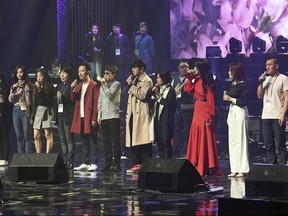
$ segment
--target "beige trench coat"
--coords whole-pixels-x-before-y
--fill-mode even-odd
[[[129,96],[128,97],[127,109],[126,118],[126,147],[130,147],[145,144],[151,143],[154,139],[154,126],[152,116],[149,111],[149,105],[145,99],[151,95],[149,93],[152,88],[153,83],[150,77],[145,73],[139,77],[136,85],[131,86],[128,92]],[[131,122],[133,126],[131,130],[130,125],[130,121],[134,121]],[[131,138],[131,132],[132,130],[132,141]],[[133,119],[131,118],[133,113]]]

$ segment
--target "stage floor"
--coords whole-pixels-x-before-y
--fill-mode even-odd
[[[129,153],[127,153],[127,159],[122,159],[122,171],[118,173],[109,172],[105,173],[95,172],[77,172],[69,170],[70,181],[68,183],[56,184],[37,184],[34,182],[13,182],[9,180],[8,171],[9,167],[1,167],[0,172],[1,180],[3,184],[3,188],[0,192],[1,207],[0,212],[1,215],[218,215],[218,198],[237,198],[241,199],[245,194],[245,178],[226,178],[229,173],[229,159],[220,159],[220,169],[226,176],[209,176],[203,180],[208,186],[216,191],[203,190],[191,193],[167,193],[156,190],[141,190],[138,186],[138,174],[126,174],[126,169],[131,168],[131,163]],[[80,142],[77,142],[75,160],[76,165],[80,164],[80,157],[81,147]],[[52,152],[61,152],[60,143],[56,141]],[[103,165],[103,157],[100,146],[100,160],[98,165],[101,169]],[[16,145],[17,144],[13,144],[12,152]]]

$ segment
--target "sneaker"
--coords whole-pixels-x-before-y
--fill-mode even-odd
[[[134,165],[132,168],[131,168],[126,171],[128,173],[132,173],[136,171],[139,171],[141,167],[141,165],[139,164]]]
[[[90,166],[86,164],[82,164],[79,166],[74,168],[75,171],[85,171],[89,170]]]
[[[99,167],[95,164],[91,164],[88,170],[90,172],[92,172],[97,171],[95,170]]]
[[[8,161],[4,160],[0,160],[0,166],[8,166],[9,165]]]

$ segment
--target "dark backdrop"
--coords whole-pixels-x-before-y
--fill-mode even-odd
[[[39,67],[42,65],[47,65],[52,59],[57,58],[57,32],[56,1],[52,0],[1,0],[0,5],[0,72],[13,70],[17,64],[24,64],[30,69]]]

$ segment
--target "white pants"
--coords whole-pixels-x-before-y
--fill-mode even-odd
[[[228,119],[227,117],[228,128],[229,152],[230,164],[231,172],[238,173],[249,173],[248,145],[248,125],[249,117],[247,107],[240,107],[232,103],[229,108]]]

